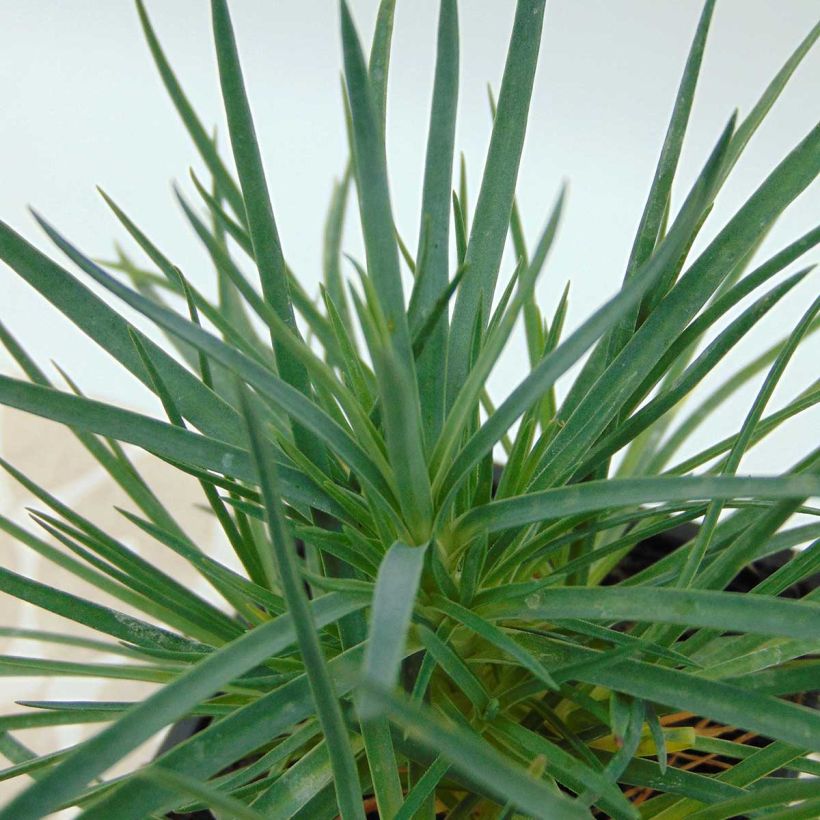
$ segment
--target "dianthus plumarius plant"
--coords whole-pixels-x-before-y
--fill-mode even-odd
[[[158,683],[142,702],[24,702],[25,712],[0,717],[0,750],[10,761],[0,778],[32,778],[0,817],[25,820],[75,806],[87,820],[140,818],[204,808],[223,818],[361,818],[376,808],[381,818],[649,818],[808,817],[820,814],[820,715],[803,703],[820,682],[818,593],[786,598],[818,570],[818,448],[782,474],[752,478],[738,474],[747,450],[820,400],[817,380],[777,411],[767,405],[795,349],[818,328],[818,299],[781,340],[702,397],[697,386],[809,273],[808,267],[780,276],[820,241],[817,227],[761,262],[756,251],[769,228],[820,171],[820,126],[798,143],[697,256],[690,249],[737,160],[820,32],[815,26],[744,117],[731,116],[678,209],[670,197],[715,2],[707,2],[698,23],[620,290],[570,333],[562,333],[568,293],[545,318],[534,297],[565,203],[558,193],[535,245],[527,247],[514,195],[544,17],[544,0],[518,0],[481,186],[471,210],[463,177],[453,193],[459,42],[456,0],[441,1],[417,250],[407,249],[392,216],[384,140],[387,82],[395,0],[382,0],[368,60],[345,2],[340,10],[350,162],[335,187],[325,227],[323,286],[317,301],[305,294],[280,242],[227,3],[212,0],[212,24],[233,163],[226,163],[186,97],[140,1],[137,8],[155,66],[212,179],[193,178],[199,207],[179,196],[185,216],[213,260],[219,297],[210,300],[107,194],[105,200],[147,263],[120,251],[115,262],[93,261],[40,216],[36,219],[78,273],[68,271],[0,222],[0,258],[158,396],[167,421],[87,398],[67,375],[57,388],[4,327],[1,338],[29,380],[0,376],[0,403],[66,424],[131,501],[122,514],[207,581],[221,605],[141,556],[5,462],[4,467],[50,510],[31,513],[42,534],[1,520],[10,536],[120,603],[122,611],[0,568],[1,591],[82,625],[102,636],[3,630],[64,647],[66,660],[3,656],[0,674],[110,677]],[[123,443],[145,449],[196,480],[237,561],[224,566],[193,540],[130,460]],[[735,434],[684,460],[675,455],[702,420],[758,375],[760,387]],[[525,329],[531,368],[496,407],[484,387],[520,319]],[[205,717],[202,730],[126,775],[105,779],[108,768],[178,720]],[[105,727],[80,744],[38,756],[12,733],[25,727],[97,723]],[[366,256],[345,262],[340,248],[346,207],[355,194]],[[743,594],[725,590],[746,568],[785,549],[790,557]],[[687,533],[667,555],[639,562],[645,540],[669,531]],[[121,302],[153,322],[168,341],[162,345],[131,325],[113,306]],[[71,647],[97,647],[120,662],[77,664]],[[516,260],[503,291],[497,285],[508,240]],[[699,755],[722,761],[712,774],[683,765]],[[555,382],[580,362],[579,375],[559,399]],[[757,747],[720,735],[730,727],[761,738]]]

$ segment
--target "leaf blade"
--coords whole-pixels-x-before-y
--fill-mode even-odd
[[[519,0],[517,7],[483,177],[464,260],[469,266],[459,291],[452,318],[447,366],[447,403],[451,404],[469,369],[470,347],[479,303],[491,304],[507,233],[526,127],[543,24],[545,0]]]

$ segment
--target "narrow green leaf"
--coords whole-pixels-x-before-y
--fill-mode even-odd
[[[226,278],[228,282],[268,327],[272,338],[281,344],[283,333],[273,325],[285,328],[290,337],[299,338],[266,299],[259,295],[254,287],[230,256],[226,247],[195,213],[179,191],[175,188],[177,199],[187,219],[207,249],[220,276]],[[286,268],[290,296],[294,306],[304,318],[309,328],[329,353],[329,358],[334,359],[334,350],[331,331],[326,319],[322,316],[290,271]],[[224,320],[208,315],[212,322],[234,346],[248,352],[248,345],[233,328],[226,328],[232,333],[227,333]],[[257,345],[249,352],[256,358],[267,364],[273,362],[274,358],[269,348],[261,348]],[[256,333],[245,317],[240,320],[241,332],[256,341]],[[249,256],[254,259],[252,249]]]
[[[364,672],[367,679],[384,688],[391,689],[397,685],[399,673],[399,664],[404,654],[404,645],[409,627],[425,557],[425,546],[413,547],[397,542],[387,552],[379,568],[373,600],[370,631],[365,659]],[[360,717],[366,720],[379,714],[373,712],[364,696],[359,702],[358,709]]]
[[[449,764],[443,757],[438,757],[424,772],[409,791],[401,808],[393,820],[420,820],[426,815],[422,813],[427,802],[434,794],[436,787],[446,774],[449,768]],[[432,807],[429,811],[436,811]]]
[[[450,198],[458,91],[459,38],[458,29],[458,13],[456,0],[442,0],[439,13],[436,68],[428,137],[423,189],[419,246],[417,258],[422,259],[422,237],[426,243],[424,258],[424,275],[418,296],[418,310],[424,313],[432,310],[439,294],[447,285],[449,278],[449,246]],[[418,357],[417,368],[424,431],[428,444],[435,442],[444,420],[445,369],[448,322],[447,314],[443,312],[430,330],[423,353]]]
[[[613,363],[583,398],[565,425],[556,435],[543,459],[534,487],[542,487],[566,480],[583,452],[606,427],[655,361],[664,352],[731,271],[732,265],[754,243],[761,230],[773,222],[820,172],[820,125],[818,125],[777,167],[692,265],[668,295],[625,346]]]
[[[247,352],[258,351],[261,343],[242,306],[234,289],[229,291],[226,286],[234,287],[230,281],[221,282],[226,278],[218,263],[221,259],[219,253],[209,246],[220,279],[220,305],[213,305],[195,288],[188,284],[198,310],[222,333],[224,338]],[[106,192],[97,188],[103,199],[132,238],[164,275],[159,277],[149,272],[136,269],[125,256],[122,250],[118,248],[119,263],[106,265],[115,270],[121,270],[127,273],[138,290],[146,296],[145,286],[159,286],[180,294],[180,281],[173,264]],[[224,243],[218,244],[222,255],[229,259]],[[197,222],[193,227],[198,228],[201,223]],[[183,203],[183,211],[187,206]]]
[[[386,106],[391,48],[395,12],[396,0],[380,0],[372,43],[368,68],[369,80],[373,90],[373,99],[382,135],[385,131],[386,113]]]
[[[269,742],[271,738],[289,730],[294,723],[304,720],[314,714],[313,699],[306,675],[302,674],[278,688],[239,708],[232,714],[205,728],[162,755],[156,764],[204,781]],[[177,804],[169,792],[158,786],[135,780],[128,780],[120,784],[109,796],[98,801],[83,813],[83,820],[106,820],[112,816],[122,820],[142,820],[150,811],[171,810]],[[340,696],[348,693],[358,681],[363,649],[361,645],[330,661],[329,666]]]
[[[509,602],[481,608],[482,618],[519,618],[530,621],[572,618],[599,619],[611,621],[638,620],[717,628],[721,631],[734,631],[781,636],[802,640],[814,640],[820,630],[820,604],[761,596],[748,596],[732,593],[697,590],[679,590],[664,588],[574,588],[545,589],[532,594],[523,602]]]
[[[123,756],[238,676],[296,642],[294,623],[289,614],[257,628],[208,656],[171,683],[146,698],[112,725],[81,745],[34,784],[0,810],[0,818],[27,820],[42,817],[73,797],[81,788]],[[317,600],[314,605],[317,626],[333,622],[364,605],[365,601],[330,595]]]
[[[806,800],[813,804],[810,808],[812,812],[820,803],[820,777],[803,780],[790,780],[765,786],[755,790],[752,794],[722,802],[695,812],[688,816],[698,820],[722,820],[774,807],[785,806]],[[796,811],[783,813],[784,817],[800,817],[800,806]],[[806,818],[813,814],[804,814]],[[766,816],[772,816],[767,811]]]
[[[439,320],[445,313],[453,295],[459,286],[466,269],[462,264],[457,270],[445,287],[437,297],[432,307],[428,312],[415,317],[410,313],[408,317],[411,322],[411,326],[413,341],[413,354],[417,359],[421,356],[434,328]]]
[[[546,738],[504,717],[500,717],[495,721],[491,733],[512,745],[530,758],[542,754],[547,763],[547,770],[558,780],[579,793],[587,789],[595,790],[602,796],[599,801],[600,807],[616,818],[634,818],[639,815],[614,784],[605,775],[582,762]]]
[[[48,388],[0,376],[0,403],[74,427],[136,445],[166,458],[228,475],[253,483],[256,479],[247,451],[221,441],[175,427],[159,420],[92,400],[70,395]],[[314,484],[293,469],[282,466],[283,495],[294,503],[317,507],[333,514],[337,507]]]
[[[94,538],[45,514],[32,513],[33,520],[54,538],[83,559],[136,593],[145,613],[159,618],[173,628],[209,644],[219,645],[241,633],[241,627],[222,612],[189,591],[174,595],[175,585],[162,577],[133,564],[129,559],[128,551],[116,543]],[[103,556],[106,560],[96,557],[95,552]]]
[[[208,650],[204,646],[145,622],[69,593],[27,578],[4,568],[0,568],[0,591],[106,634],[139,646],[166,648],[173,650]]]
[[[455,235],[458,265],[463,266],[465,262],[467,245],[467,228],[463,211],[457,194],[453,190],[452,197],[453,216]]]
[[[74,646],[99,652],[129,656],[133,655],[132,650],[122,644],[80,637],[53,631],[11,627],[0,627],[0,636],[8,638],[17,638],[25,640]]]
[[[631,278],[649,257],[655,248],[664,211],[671,198],[671,189],[687,127],[701,66],[706,41],[716,0],[706,0],[688,56],[654,176],[628,261],[625,279]],[[614,358],[634,331],[639,311],[636,309],[613,331],[608,350],[609,361]]]
[[[657,664],[624,659],[620,663],[590,668],[589,672],[579,672],[582,680],[636,697],[686,711],[795,745],[794,757],[799,756],[802,749],[818,748],[820,717],[811,709],[759,694],[748,689],[718,681],[706,681],[696,675],[664,667]],[[558,667],[570,658],[579,661],[597,656],[596,651],[566,644],[523,631],[517,639],[532,652],[540,652],[544,662]],[[773,768],[778,768],[783,763],[777,762]]]
[[[500,628],[491,623],[483,617],[456,603],[437,596],[435,600],[435,606],[446,615],[463,624],[478,635],[514,658],[540,680],[550,689],[557,690],[557,686],[549,672],[541,663]]]
[[[227,213],[221,203],[218,193],[209,191],[196,175],[195,171],[191,168],[189,174],[193,183],[212,215],[212,232],[216,239],[224,246],[227,233],[251,259],[253,257],[253,248],[251,239],[245,227],[241,225]],[[222,293],[220,299],[226,294]]]
[[[464,475],[497,443],[519,416],[532,407],[575,362],[642,297],[648,287],[661,276],[666,268],[679,254],[681,244],[685,243],[691,224],[697,217],[702,199],[708,196],[715,174],[723,156],[731,129],[730,125],[700,175],[681,213],[662,246],[622,290],[587,320],[557,348],[545,357],[537,367],[520,383],[490,419],[472,436],[449,467],[445,476],[437,476],[433,487],[437,497],[445,490],[451,499]],[[448,505],[441,502],[440,508],[445,511]],[[552,446],[554,439],[550,439],[548,446]]]
[[[0,530],[6,532],[19,543],[33,550],[43,558],[69,572],[100,590],[146,614],[162,619],[164,614],[159,608],[154,606],[153,599],[148,599],[126,586],[116,581],[108,575],[91,568],[86,564],[71,557],[0,515]]]
[[[220,159],[213,142],[201,123],[183,91],[164,54],[148,17],[142,0],[137,0],[137,8],[144,34],[163,83],[189,134],[220,189],[238,217],[244,220],[245,216],[244,204],[237,184]]]
[[[285,264],[261,159],[260,153],[241,68],[232,24],[227,3],[223,0],[211,0],[215,47],[217,54],[222,92],[232,145],[247,215],[249,232],[264,294],[281,319],[295,331],[295,324],[285,271]],[[289,355],[283,356],[277,348],[277,359],[282,377],[291,384],[302,387],[305,383],[304,375],[298,378],[298,370],[292,369]]]
[[[95,436],[79,429],[73,429],[74,434],[94,458],[128,495],[141,510],[155,521],[171,530],[179,530],[179,526],[136,469],[121,448],[109,441],[107,446]],[[33,382],[48,387],[52,386],[46,376],[28,355],[4,325],[0,321],[0,340]],[[82,395],[79,390],[58,367],[65,380],[77,395]]]
[[[211,0],[214,35],[224,105],[247,217],[247,223],[264,296],[279,317],[298,339],[299,335],[293,312],[284,257],[274,216],[241,68],[231,20],[226,0]],[[278,372],[283,380],[307,396],[311,395],[310,383],[304,366],[277,337],[272,337]],[[302,429],[298,419],[294,419],[294,433],[298,445],[316,464],[322,464],[325,457],[324,451],[315,438]]]
[[[778,477],[692,476],[601,480],[551,489],[507,499],[503,499],[472,509],[455,522],[455,538],[465,541],[479,532],[494,532],[541,521],[553,520],[577,514],[655,502],[686,501],[720,498],[741,498],[746,497],[779,499],[809,497],[820,493],[820,476],[798,475],[785,475]]]
[[[407,372],[393,350],[387,346],[371,349],[382,398],[382,417],[386,432],[387,447],[396,482],[398,498],[404,515],[404,519],[414,544],[422,544],[429,540],[433,517],[433,508],[430,481],[424,454],[420,414],[415,382],[409,381]]]
[[[820,380],[818,380],[794,400],[781,409],[763,418],[759,424],[753,436],[753,443],[759,442],[786,421],[796,415],[816,405],[820,400]],[[736,435],[731,435],[666,470],[663,475],[674,475],[686,473],[710,461],[728,451],[736,440]]]
[[[309,811],[310,802],[326,786],[334,787],[333,769],[327,743],[320,742],[297,760],[277,778],[273,780],[272,785],[253,802],[253,808],[259,812],[259,816],[267,818],[299,816],[300,812]],[[361,745],[361,741],[356,739],[352,741],[357,752]]]
[[[341,271],[341,246],[347,199],[352,175],[350,167],[345,170],[341,182],[335,182],[330,206],[325,224],[323,248],[323,274],[325,286],[343,324],[349,334],[353,331]]]
[[[794,72],[820,36],[820,22],[817,22],[786,61],[778,73],[774,77],[750,112],[740,124],[730,149],[729,160],[723,174],[728,175],[734,165],[739,158],[748,142],[754,134],[782,92]]]
[[[341,363],[342,376],[346,384],[356,397],[362,409],[370,409],[375,402],[374,391],[375,378],[366,363],[360,358],[354,341],[329,291],[323,288],[322,293],[328,316],[335,338]]]
[[[295,548],[286,520],[279,489],[276,468],[269,443],[263,438],[259,423],[245,397],[245,393],[241,392],[248,431],[250,446],[259,477],[259,483],[266,510],[266,519],[272,547],[272,552],[267,561],[263,559],[263,565],[271,583],[280,582],[313,693],[319,720],[323,729],[333,772],[338,803],[343,818],[363,817],[360,783],[348,733],[320,643],[316,625],[300,576]]]
[[[820,604],[763,596],[748,597],[735,593],[689,590],[658,589],[635,587],[621,589],[613,588],[571,588],[542,590],[527,597],[524,603],[501,604],[482,609],[482,616],[497,618],[553,619],[557,617],[598,618],[612,621],[639,620],[717,627],[723,631],[753,632],[757,634],[781,636],[801,640],[814,640],[820,627]]]
[[[66,271],[40,252],[5,224],[0,221],[0,257],[24,279],[44,296],[72,322],[138,378],[148,386],[150,380],[131,341],[128,330],[133,328],[110,307]],[[195,426],[204,433],[235,444],[239,439],[240,431],[239,418],[234,410],[200,382],[196,377],[147,338],[141,337],[148,348],[155,355],[157,366],[165,381],[173,390],[182,414]]]
[[[161,326],[187,341],[233,371],[236,376],[246,381],[278,405],[281,410],[298,420],[298,424],[309,429],[338,452],[340,456],[381,494],[389,499],[391,492],[382,474],[362,448],[334,421],[302,393],[238,350],[227,345],[213,335],[175,313],[152,303],[115,280],[76,249],[41,219],[42,224],[54,241],[86,272],[102,285]]]
[[[454,396],[450,397],[450,408],[442,431],[431,460],[433,469],[438,469],[441,464],[449,462],[451,455],[472,412],[489,375],[510,335],[521,312],[531,293],[554,239],[562,212],[565,193],[563,188],[553,207],[530,265],[525,270],[521,259],[516,270],[521,271],[517,290],[508,307],[496,322],[491,322],[488,336],[464,381]]]
[[[581,475],[586,475],[606,457],[615,453],[686,397],[697,385],[741,339],[770,310],[794,287],[802,281],[809,271],[805,270],[794,275],[760,298],[724,329],[706,349],[677,379],[634,414],[628,418],[598,444],[577,471]]]
[[[205,804],[206,806],[237,820],[262,820],[263,815],[236,799],[202,782],[178,773],[165,770],[160,765],[139,771],[138,778],[152,781],[190,799],[195,799]]]
[[[28,774],[34,779],[39,778],[39,770],[54,764],[58,761],[73,747],[39,756],[33,754],[25,759],[21,756],[17,764],[0,771],[0,782],[12,779],[21,775]],[[4,745],[2,752],[9,760],[13,760],[11,749],[19,743],[12,735],[6,734],[1,738]]]
[[[401,662],[405,654],[405,645],[425,557],[425,547],[412,547],[396,542],[387,552],[379,568],[373,599],[370,629],[364,663],[365,678],[389,689],[394,688],[398,682]],[[402,789],[388,724],[385,718],[364,692],[357,700],[357,711],[360,719],[380,814],[386,817],[396,815],[402,803]]]
[[[805,578],[811,577],[820,567],[820,539],[815,541],[795,555],[790,560],[767,577],[762,579],[751,591],[757,594],[776,595]]]
[[[247,543],[242,537],[236,525],[214,487],[208,481],[200,481],[200,485],[216,518],[238,557],[251,578],[257,582],[264,581],[261,571],[261,565],[253,548],[255,543]],[[165,386],[151,359],[150,355],[135,335],[134,342],[152,379],[155,391],[158,395],[169,419],[173,425],[184,429],[185,423],[177,409],[173,398]],[[192,321],[195,321],[195,314],[192,310]],[[206,360],[204,354],[200,354],[201,360]]]
[[[480,779],[485,787],[504,803],[508,801],[520,810],[536,818],[585,818],[589,815],[578,802],[557,794],[526,771],[510,763],[508,759],[468,730],[451,723],[446,724],[424,709],[392,694],[371,687],[372,696],[380,699],[393,720],[410,736],[436,752],[456,769],[471,777]]]
[[[368,268],[371,272],[373,284],[388,326],[389,334],[403,367],[413,372],[409,333],[407,325],[395,233],[389,194],[383,134],[379,126],[379,106],[368,78],[361,46],[347,4],[343,0],[341,7],[341,22],[347,92],[352,120],[354,161],[361,218]]]
[[[820,228],[815,228],[785,248],[737,282],[726,288],[730,281],[726,279],[713,298],[712,302],[680,335],[673,346],[660,358],[630,399],[627,406],[630,410],[639,404],[663,375],[666,381],[672,372],[682,367],[695,350],[695,346],[709,328],[745,297],[803,254],[820,242]],[[725,287],[727,292],[720,293]]]
[[[465,257],[469,269],[459,291],[452,319],[447,362],[447,402],[450,407],[468,372],[471,342],[478,304],[483,299],[485,305],[491,304],[508,229],[527,121],[543,24],[545,0],[519,0],[517,6],[484,173]]]
[[[14,730],[69,725],[88,724],[98,722],[109,722],[112,718],[110,713],[93,710],[68,709],[56,711],[28,712],[6,715],[0,715],[0,733]]]
[[[208,556],[190,542],[165,531],[125,510],[117,510],[127,519],[160,542],[184,558],[230,603],[242,612],[243,616],[250,619],[248,608],[249,600],[264,608],[269,612],[278,614],[283,611],[282,599],[264,587],[246,579]]]
[[[489,705],[489,696],[480,680],[465,662],[449,644],[445,642],[444,637],[449,630],[446,627],[441,636],[419,623],[416,627],[422,643],[428,651],[431,663],[425,655],[425,662],[429,666],[427,677],[432,673],[433,663],[439,665],[453,681],[476,708],[483,713]],[[414,687],[413,695],[416,700],[420,699],[422,693],[419,682],[424,678],[420,672]]]
[[[735,441],[720,471],[721,475],[733,475],[737,472],[742,458],[751,441],[754,431],[762,416],[764,410],[789,360],[807,331],[812,320],[820,309],[820,297],[818,297],[797,324],[787,343],[777,358],[759,391],[743,423]],[[693,584],[714,533],[723,505],[721,501],[716,499],[710,504],[694,544],[688,554],[677,583],[682,588]]]
[[[38,677],[88,677],[102,679],[119,679],[160,683],[166,683],[174,679],[179,671],[171,667],[150,666],[140,663],[122,664],[78,663],[67,661],[56,661],[37,658],[3,655],[0,659],[0,675],[14,677],[25,676],[29,678]],[[199,660],[203,655],[190,653],[191,661]]]

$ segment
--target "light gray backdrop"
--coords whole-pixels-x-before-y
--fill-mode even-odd
[[[48,246],[24,208],[32,203],[91,255],[110,256],[113,237],[124,237],[93,188],[96,183],[108,190],[198,285],[212,275],[204,255],[188,231],[170,192],[170,181],[177,179],[195,202],[186,169],[201,165],[163,90],[142,39],[135,10],[128,0],[0,0],[0,216],[44,248]],[[692,0],[550,0],[518,193],[530,242],[540,228],[562,179],[570,180],[570,198],[560,236],[539,287],[539,300],[551,312],[567,279],[573,279],[568,327],[574,326],[618,287],[701,4]],[[318,280],[322,221],[332,179],[343,169],[346,153],[339,88],[340,54],[337,7],[332,0],[242,0],[231,5],[286,256],[312,293]],[[820,16],[818,0],[718,0],[675,199],[677,204],[734,107],[746,113],[787,56]],[[437,4],[429,0],[399,0],[389,92],[388,143],[392,192],[398,225],[414,247],[432,74]],[[157,408],[151,397],[0,264],[1,315],[42,363],[56,357],[90,394],[149,410]],[[457,141],[466,156],[473,204],[489,136],[485,83],[498,87],[514,8],[513,0],[462,0],[462,84]],[[798,71],[721,195],[705,237],[710,237],[776,163],[816,123],[820,109],[820,49],[815,49]],[[148,9],[180,78],[206,123],[222,123],[207,3],[203,0],[149,0]],[[727,368],[745,362],[785,332],[816,291],[820,278],[814,274],[726,361]],[[749,456],[748,469],[769,472],[798,458],[820,417],[817,413],[799,419]],[[763,250],[773,251],[815,224],[820,213],[820,188],[816,183],[775,227]],[[795,358],[772,406],[779,406],[817,374],[818,343],[814,342]],[[523,340],[517,337],[490,385],[498,398],[522,376]],[[734,430],[754,394],[747,389],[724,415],[711,421],[693,447]],[[351,3],[362,37],[370,38],[377,0],[356,0]],[[354,225],[348,232],[348,247],[355,252],[360,244]]]

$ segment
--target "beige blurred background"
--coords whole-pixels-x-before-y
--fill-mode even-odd
[[[133,505],[99,468],[75,437],[59,425],[0,407],[3,457],[79,512],[147,558],[162,562],[163,570],[210,600],[222,600],[182,561],[135,528],[115,510],[115,505],[133,509]],[[129,448],[134,463],[195,542],[208,548],[209,555],[236,569],[234,556],[218,536],[219,531],[212,517],[197,506],[205,502],[198,484],[148,454]],[[19,700],[83,700],[128,701],[138,699],[151,691],[155,684],[112,679],[73,677],[0,677],[0,715],[24,711],[14,703]],[[8,535],[0,532],[0,558],[4,567],[39,581],[135,615],[139,613],[13,541]],[[62,632],[116,642],[55,615],[0,594],[0,625]],[[123,663],[123,657],[102,654],[95,650],[0,637],[0,655],[45,657],[82,663]],[[55,543],[29,519],[27,508],[48,509],[4,474],[0,477],[0,514]],[[94,725],[31,729],[12,733],[39,754],[79,742],[100,727]],[[111,771],[111,775],[128,770],[129,765],[150,759],[160,739],[156,738]],[[23,778],[0,782],[0,805],[23,785]]]
[[[198,286],[209,292],[212,273],[202,250],[186,228],[168,185],[175,178],[192,202],[196,201],[186,170],[201,165],[156,76],[130,0],[0,0],[0,181],[0,217],[58,259],[25,210],[31,203],[91,255],[108,256],[120,231],[93,189],[97,183],[109,191]],[[618,287],[702,3],[691,0],[550,0],[518,192],[528,237],[533,242],[562,179],[571,182],[568,206],[558,242],[539,287],[539,298],[548,314],[571,278],[569,330]],[[334,0],[244,0],[231,4],[286,256],[311,293],[319,281],[322,221],[333,178],[347,159],[338,81],[341,60]],[[674,199],[679,201],[734,107],[746,113],[786,58],[820,16],[819,0],[719,0]],[[396,220],[411,247],[415,245],[435,43],[436,3],[431,0],[398,0],[388,113],[388,152]],[[3,320],[44,367],[54,358],[93,396],[148,412],[160,412],[154,398],[0,263],[0,310]],[[0,410],[0,453],[26,472],[148,556],[152,548],[112,510],[121,500],[69,433],[43,421]],[[457,141],[466,159],[473,203],[490,133],[485,84],[499,85],[514,6],[513,0],[462,0],[462,80]],[[709,239],[791,147],[816,123],[820,109],[820,49],[815,48],[800,68],[721,194],[703,241]],[[205,122],[222,124],[206,0],[147,1],[150,14],[180,79]],[[0,714],[15,712],[14,699],[129,699],[146,690],[131,684],[70,679],[0,678]],[[209,517],[198,510],[198,488],[140,453],[133,456],[195,537],[229,559]],[[705,390],[788,331],[819,287],[816,273],[792,293],[706,382]],[[743,467],[750,472],[776,472],[796,460],[820,425],[820,412],[797,419],[751,453]],[[820,208],[820,187],[815,183],[774,229],[761,250],[770,253],[815,225]],[[0,558],[5,566],[81,594],[89,590],[46,564],[29,551],[0,537]],[[817,374],[818,343],[813,340],[795,357],[771,406],[785,404]],[[727,412],[710,420],[690,445],[694,451],[732,431],[752,400],[755,385],[748,386]],[[0,596],[0,625],[65,629],[65,623]],[[517,336],[489,384],[499,398],[520,380],[525,344]],[[40,752],[80,740],[80,728],[22,731],[18,736]],[[9,480],[0,475],[0,513],[25,524],[29,499]],[[351,5],[363,37],[370,37],[377,0],[354,0]],[[0,653],[25,655],[42,651],[42,647],[0,638]],[[345,244],[355,253],[360,247],[355,224],[349,228]],[[17,786],[0,782],[1,803]],[[4,353],[0,353],[2,373],[15,371]],[[72,657],[91,660],[91,654],[72,650]]]

